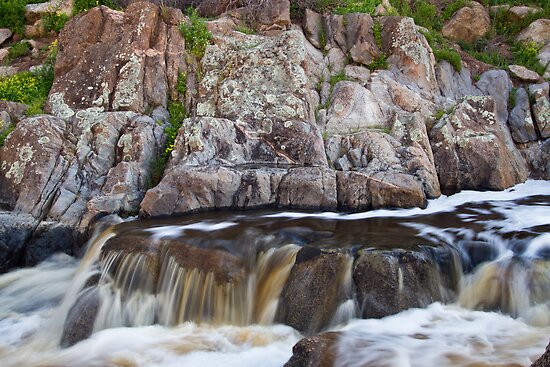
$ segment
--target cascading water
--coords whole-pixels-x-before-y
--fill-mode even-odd
[[[288,326],[308,322],[317,327],[294,326],[304,333],[337,330],[338,337],[333,346],[335,366],[527,366],[542,353],[550,335],[550,189],[546,183],[531,182],[500,193],[464,193],[432,201],[426,210],[377,211],[350,215],[291,213],[210,214],[187,217],[122,223],[95,235],[84,258],[79,261],[59,254],[34,268],[17,270],[0,277],[0,365],[5,366],[196,366],[208,364],[230,366],[281,366],[291,357],[292,347],[301,337],[299,332]],[[373,313],[372,304],[388,317],[364,320],[356,318]]]

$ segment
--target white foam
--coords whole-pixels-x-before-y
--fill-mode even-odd
[[[146,229],[146,231],[152,233],[152,237],[155,239],[168,238],[176,238],[182,236],[186,230],[194,230],[206,232],[216,231],[228,228],[238,224],[234,222],[225,221],[223,222],[217,223],[199,222],[185,225],[175,226],[177,225],[155,227]]]
[[[533,196],[542,195],[550,195],[550,182],[541,180],[529,180],[524,183],[515,186],[503,191],[489,191],[483,192],[466,190],[450,196],[443,195],[436,199],[429,200],[427,208],[398,209],[394,210],[383,209],[351,214],[344,214],[332,212],[314,213],[284,212],[266,215],[263,217],[272,218],[311,218],[345,220],[354,220],[379,217],[408,217],[419,216],[452,211],[461,205],[468,203],[495,202],[516,200]]]
[[[409,366],[451,366],[480,364],[497,365],[506,364],[531,365],[532,359],[542,354],[548,341],[549,328],[536,328],[504,315],[490,312],[471,311],[455,306],[443,305],[435,303],[424,309],[414,309],[381,319],[355,320],[342,329],[343,332],[338,344],[339,353],[336,365],[350,367],[371,365],[392,367]]]

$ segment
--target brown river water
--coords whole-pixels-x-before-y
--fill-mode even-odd
[[[351,290],[352,256],[339,275],[341,286],[349,290],[350,298],[338,308],[328,329],[342,332],[336,347],[336,366],[392,367],[435,366],[493,367],[529,366],[544,350],[550,338],[550,182],[530,181],[503,192],[464,192],[430,201],[427,209],[381,210],[355,214],[285,212],[281,211],[217,212],[148,220],[129,220],[97,232],[89,242],[85,255],[79,260],[60,253],[33,268],[15,270],[0,276],[0,366],[281,366],[292,356],[292,348],[303,336],[291,327],[274,323],[280,294],[300,248],[304,246],[327,248],[347,248],[351,255],[360,248],[409,249],[450,248],[456,256],[459,284],[457,295],[448,304],[434,303],[422,309],[412,309],[380,319],[357,319],[359,311]],[[245,282],[219,284],[214,273],[178,266],[174,256],[163,255],[157,282],[153,279],[148,254],[153,246],[161,246],[165,239],[177,239],[199,248],[235,254],[248,262]],[[65,323],[75,302],[85,296],[82,291],[92,280],[97,284],[94,295],[100,301],[91,337],[70,347],[59,347]],[[101,251],[108,239],[128,235],[146,238],[151,247],[137,251]]]

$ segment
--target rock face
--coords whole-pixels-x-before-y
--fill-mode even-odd
[[[381,21],[382,27],[382,40],[383,50],[388,56],[388,61],[391,69],[395,74],[399,83],[409,86],[414,86],[420,89],[425,95],[432,98],[438,94],[438,89],[434,66],[435,64],[435,59],[430,47],[425,38],[417,29],[412,18],[404,17],[383,17]]]
[[[64,28],[59,37],[59,50],[55,66],[55,81],[50,93],[47,108],[53,115],[65,118],[73,116],[76,110],[92,107],[101,108],[106,111],[130,110],[141,113],[159,106],[166,107],[169,90],[175,90],[178,72],[185,70],[183,51],[184,42],[178,28],[183,16],[179,10],[166,8],[164,16],[159,7],[150,3],[137,2],[130,5],[124,13],[112,10],[106,7],[97,7],[70,20]]]
[[[159,153],[163,140],[162,129],[152,119],[129,112],[101,113],[87,110],[78,112],[75,117],[68,121],[51,116],[42,115],[20,121],[0,151],[1,164],[0,171],[0,200],[17,212],[28,213],[38,220],[54,220],[75,228],[79,226],[84,231],[90,219],[99,213],[128,212],[136,211],[147,183],[151,162]]]
[[[442,118],[436,126],[430,132],[431,142],[442,191],[450,193],[466,189],[478,190],[482,189],[501,190],[523,181],[527,178],[527,172],[524,161],[519,157],[515,148],[508,145],[507,129],[497,121],[494,100],[490,97],[465,97],[451,114]]]
[[[458,10],[450,20],[445,23],[442,29],[442,34],[446,37],[456,40],[460,40],[468,42],[472,42],[484,36],[489,31],[491,22],[488,12],[482,5],[472,0],[469,5]]]

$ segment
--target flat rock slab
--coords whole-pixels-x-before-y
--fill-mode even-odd
[[[536,83],[542,80],[541,76],[537,73],[531,70],[530,70],[523,66],[519,65],[510,65],[508,68],[514,77],[522,81],[530,83]]]

